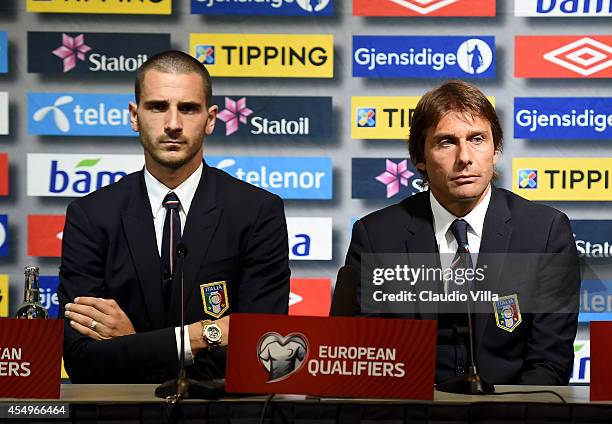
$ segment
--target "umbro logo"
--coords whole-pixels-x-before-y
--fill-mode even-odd
[[[551,51],[545,54],[544,58],[549,61],[584,76],[588,76],[600,71],[604,70],[612,66],[612,46],[603,43],[588,37],[584,37],[576,41]]]

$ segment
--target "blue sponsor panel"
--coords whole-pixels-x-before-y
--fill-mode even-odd
[[[612,280],[583,280],[580,289],[580,305],[579,322],[602,321],[608,321],[612,320]]]
[[[306,199],[325,200],[332,199],[333,183],[333,168],[331,158],[325,157],[258,157],[236,156],[209,156],[205,158],[209,165],[219,168],[239,179],[278,195],[284,199]]]
[[[261,15],[284,16],[306,16],[310,15],[329,16],[333,14],[333,0],[191,0],[191,14],[198,14],[221,15]]]
[[[8,73],[8,40],[7,33],[3,31],[0,31],[0,73]]]
[[[315,137],[330,137],[332,132],[332,97],[324,97],[245,96],[213,96],[212,102],[220,107],[213,136],[241,137],[286,137],[290,136]]]
[[[9,252],[8,229],[8,215],[0,215],[0,257],[8,256]]]
[[[129,94],[75,93],[28,93],[28,130],[30,134],[41,135],[84,136],[134,136],[138,135],[130,128],[129,102],[134,100],[134,96]]]
[[[59,276],[47,276],[43,275],[39,277],[40,297],[41,303],[47,310],[50,318],[58,318],[59,309],[59,305],[57,293],[57,289],[59,284]]]
[[[150,57],[159,52],[170,50],[170,34],[114,33],[69,32],[28,32],[28,73],[35,73],[129,73],[134,72]]]
[[[353,77],[384,78],[493,78],[495,74],[495,41],[493,36],[353,36]]]
[[[612,258],[612,220],[572,220],[571,223],[575,239],[577,249],[580,256],[587,259],[607,259]]]
[[[612,98],[598,97],[587,98],[569,97],[558,97],[554,98],[514,98],[514,137],[526,139],[608,139],[612,138]]]
[[[403,158],[352,158],[352,198],[357,199],[390,199],[399,200],[424,190],[418,185],[422,181],[418,172],[409,159]]]

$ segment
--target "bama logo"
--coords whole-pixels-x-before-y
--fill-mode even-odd
[[[78,93],[28,93],[28,133],[38,135],[87,136],[137,136],[130,126],[130,117],[128,103],[134,100],[134,96],[126,94]]]
[[[28,73],[121,73],[131,73],[136,71],[148,58],[157,53],[170,49],[170,34],[107,33],[96,33],[28,32]]]
[[[213,96],[213,104],[219,105],[219,111],[213,136],[253,137],[258,136],[295,136],[330,137],[332,124],[332,97],[305,97],[233,96]]]
[[[353,15],[358,16],[454,16],[495,16],[496,12],[496,0],[380,0],[376,1],[368,0],[353,0]]]
[[[572,220],[571,225],[573,230],[576,246],[579,256],[588,259],[607,259],[612,258],[612,220]]]
[[[574,359],[573,368],[570,377],[570,383],[590,383],[590,363],[591,359],[590,354],[590,340],[574,340]]]
[[[352,158],[352,198],[357,199],[401,199],[425,190],[419,185],[422,181],[418,172],[409,159],[403,158]]]
[[[129,173],[140,170],[144,165],[144,157],[140,155],[127,155],[97,154],[27,154],[27,196],[80,197],[117,181]]]
[[[26,6],[27,12],[44,13],[84,13],[107,14],[149,14],[170,15],[172,12],[172,0],[72,0],[27,0]]]
[[[291,278],[290,283],[289,308],[289,315],[298,316],[328,316],[330,311],[331,303],[331,280],[327,278]]]
[[[7,33],[3,31],[0,31],[0,73],[8,73],[8,40]]]
[[[588,35],[584,36],[515,36],[515,77],[522,78],[612,78],[612,35]]]
[[[553,98],[514,98],[514,137],[528,139],[612,139],[612,98],[599,97],[587,98],[565,97],[557,97]]]
[[[353,36],[353,77],[391,78],[449,78],[453,77],[468,78],[491,78],[495,76],[495,44],[493,36],[466,37],[458,36]]]
[[[515,16],[536,17],[612,17],[612,0],[514,0],[515,6]]]
[[[287,226],[289,242],[289,260],[332,260],[332,218],[322,217],[287,217]]]
[[[59,304],[57,290],[59,283],[59,277],[56,275],[41,275],[39,278],[40,298],[40,302],[44,308],[46,308],[48,312],[49,318],[53,319],[58,317],[59,309]]]
[[[223,15],[274,15],[281,16],[308,15],[329,16],[333,14],[333,0],[245,0],[191,0],[191,14],[198,14]]]
[[[553,201],[612,201],[612,158],[590,158],[579,157],[575,158],[513,158],[513,191],[525,198],[530,200]]]
[[[580,305],[578,322],[604,321],[612,321],[612,280],[598,280],[583,279],[581,284],[580,293]]]
[[[61,252],[64,226],[65,224],[65,215],[28,215],[28,255],[35,257],[61,257]]]
[[[239,179],[278,195],[284,199],[306,199],[327,200],[332,199],[332,191],[333,183],[331,158],[325,157],[299,157],[295,156],[281,157],[256,157],[236,156],[230,157],[212,156],[205,158],[208,164],[222,170]]]
[[[0,215],[0,257],[4,257],[8,256],[9,252],[9,245],[8,234],[9,230],[8,225],[8,215]]]
[[[190,34],[190,54],[205,65],[211,76],[230,77],[268,77],[333,78],[333,35],[287,34],[246,34]]]

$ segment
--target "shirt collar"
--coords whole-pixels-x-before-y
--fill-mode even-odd
[[[482,236],[484,221],[491,197],[491,186],[489,185],[485,196],[481,202],[471,211],[463,217],[457,217],[444,208],[430,190],[430,203],[433,215],[435,236],[437,240],[445,237],[453,221],[460,218],[464,219],[469,225],[468,231],[473,231],[480,239]]]
[[[167,187],[153,176],[145,167],[144,172],[145,183],[154,219],[159,212],[164,209],[162,204],[165,197],[170,191],[174,192],[179,199],[181,208],[187,216],[194,196],[201,178],[204,164],[200,163],[199,167],[182,183],[173,190]]]

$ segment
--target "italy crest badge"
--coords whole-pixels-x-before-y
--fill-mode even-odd
[[[522,321],[522,318],[519,306],[517,294],[501,297],[496,301],[493,302],[494,313],[497,326],[505,331],[512,332],[517,328]]]
[[[220,318],[229,308],[229,300],[227,294],[227,286],[226,281],[219,281],[215,282],[200,285],[201,295],[203,303],[204,312],[209,315],[215,318]]]

